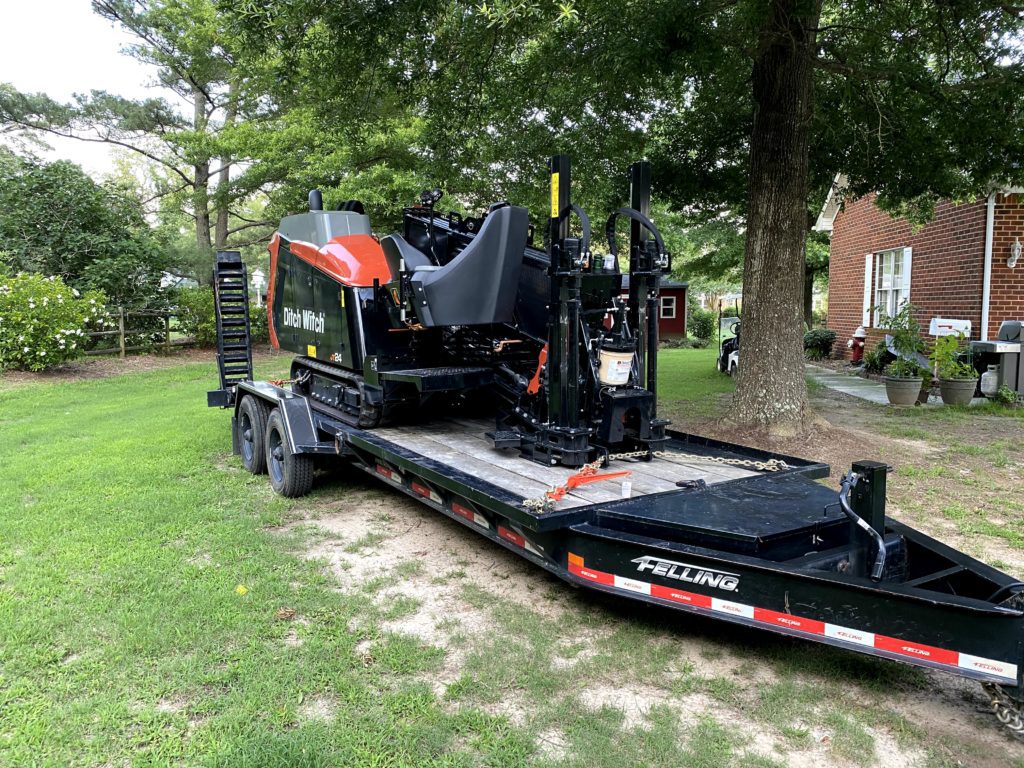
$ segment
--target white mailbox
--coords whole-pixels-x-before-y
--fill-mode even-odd
[[[943,318],[931,318],[929,329],[929,334],[933,336],[940,336],[962,334],[969,339],[971,335],[972,324],[970,320]]]

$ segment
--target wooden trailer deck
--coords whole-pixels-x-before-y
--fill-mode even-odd
[[[482,419],[446,418],[426,423],[372,429],[375,436],[474,476],[483,478],[511,493],[526,499],[542,498],[547,490],[564,484],[577,471],[564,467],[549,467],[522,457],[515,450],[497,450],[485,433],[494,429],[494,420]],[[627,459],[614,461],[607,471],[629,470],[633,474],[626,478],[595,482],[575,489],[554,505],[554,510],[565,510],[597,503],[605,503],[622,499],[622,480],[631,482],[633,497],[678,490],[677,482],[702,479],[709,485],[759,474],[755,471],[714,461],[710,458],[715,452],[703,451],[709,455],[708,459],[673,456],[673,452],[699,455],[693,446],[670,444],[669,455],[659,456],[653,460]]]

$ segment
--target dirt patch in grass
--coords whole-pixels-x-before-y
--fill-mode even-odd
[[[332,697],[324,695],[316,695],[307,699],[298,707],[297,714],[300,721],[315,721],[328,722],[334,719],[335,713],[337,709],[337,703]]]
[[[190,363],[210,362],[216,356],[213,350],[186,348],[178,348],[167,354],[155,354],[131,355],[122,359],[115,355],[84,358],[63,364],[42,372],[6,371],[0,374],[0,384],[18,385],[46,382],[77,381],[106,378],[119,375],[164,369]]]
[[[42,372],[14,371],[0,371],[0,388],[21,386],[29,384],[52,382],[69,382],[101,379],[128,374],[160,370],[193,363],[213,363],[216,358],[216,350],[185,347],[175,347],[169,353],[159,352],[129,355],[122,359],[117,354],[83,358],[63,364]],[[253,349],[254,366],[291,357],[264,345],[259,345]]]

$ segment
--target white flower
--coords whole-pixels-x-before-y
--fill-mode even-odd
[[[76,344],[75,342],[71,342],[70,347],[72,349],[76,348]]]
[[[76,289],[72,289],[71,294],[72,292],[73,297],[77,298],[81,296],[80,292]]]
[[[26,346],[23,350],[25,352],[23,353],[28,353],[30,350],[30,348]]]
[[[95,299],[91,299],[89,300],[90,304],[91,304],[95,305],[96,303]]]
[[[45,356],[47,351],[43,350],[39,352],[41,356]]]

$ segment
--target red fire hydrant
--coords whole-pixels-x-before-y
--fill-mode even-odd
[[[851,351],[851,362],[855,364],[863,361],[863,358],[867,335],[865,328],[863,326],[859,326],[848,341],[847,346]]]

